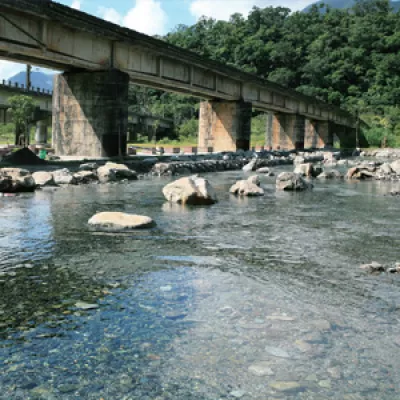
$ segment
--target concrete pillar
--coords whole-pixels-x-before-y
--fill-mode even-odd
[[[348,127],[341,125],[335,124],[334,127],[334,131],[335,135],[339,138],[340,144],[340,148],[343,149],[354,149],[356,146],[356,132],[355,128]]]
[[[235,151],[239,149],[248,150],[250,146],[251,123],[252,107],[251,103],[239,101],[207,101],[200,104],[200,115],[199,128],[198,147],[202,148],[213,147],[214,151]]]
[[[69,155],[95,157],[107,157],[127,154],[126,153],[128,114],[128,100],[129,78],[128,74],[114,70],[92,72],[67,72],[56,76],[54,80],[53,99],[53,145],[57,155]]]
[[[267,146],[270,146],[275,149],[281,149],[285,150],[300,149],[304,148],[304,128],[305,120],[302,116],[295,114],[273,113],[267,120]]]
[[[305,148],[319,148],[332,147],[334,140],[334,130],[332,122],[326,121],[318,121],[314,120],[306,119],[305,128]]]
[[[41,120],[36,123],[35,140],[36,144],[46,144],[47,142],[48,128],[48,124],[47,120]]]

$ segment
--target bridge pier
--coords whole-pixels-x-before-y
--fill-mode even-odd
[[[250,146],[252,106],[251,102],[237,101],[222,101],[214,100],[210,101],[201,102],[200,107],[198,147],[203,148],[213,147],[214,151],[235,151],[239,149],[248,150]]]
[[[128,101],[129,75],[115,69],[103,71],[89,72],[66,72],[55,77],[53,93],[53,145],[57,155],[63,155],[97,157],[108,157],[126,154],[128,115]]]
[[[358,146],[356,138],[356,130],[355,128],[347,127],[343,125],[334,124],[335,135],[338,137],[340,144],[340,148],[343,149],[353,149],[357,147]],[[364,145],[365,147],[365,143],[358,144],[362,146]]]
[[[40,120],[36,122],[35,140],[36,144],[45,144],[47,143],[48,135],[48,121],[46,120]]]
[[[317,148],[332,147],[334,139],[334,126],[332,122],[328,121],[321,121],[306,119],[305,124],[305,133],[304,148]]]
[[[269,113],[267,118],[266,135],[266,146],[276,149],[290,150],[295,149],[304,149],[304,138],[305,118],[297,114],[273,113]]]

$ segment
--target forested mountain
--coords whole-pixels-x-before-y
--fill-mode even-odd
[[[215,60],[257,75],[333,104],[339,105],[354,113],[359,113],[372,128],[366,133],[373,144],[378,144],[385,135],[389,144],[400,144],[400,117],[399,113],[400,95],[400,12],[393,12],[387,0],[358,1],[351,9],[330,9],[320,14],[318,6],[312,6],[308,13],[300,12],[291,13],[290,9],[279,7],[253,8],[247,18],[239,14],[233,14],[228,22],[204,18],[191,26],[181,25],[163,38],[170,43],[190,50]],[[162,94],[164,101],[156,91],[146,99],[167,116],[178,116],[176,107],[185,109],[183,97]],[[190,118],[186,114],[183,119]]]
[[[356,2],[356,0],[321,0],[311,4],[304,9],[303,12],[307,12],[315,5],[319,7],[320,7],[320,11],[324,12],[328,8],[326,7],[341,9],[350,8],[354,6]],[[390,7],[394,10],[392,11],[396,11],[400,10],[400,1],[398,0],[394,0],[396,1],[389,1]]]

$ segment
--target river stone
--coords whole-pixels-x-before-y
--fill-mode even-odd
[[[270,367],[270,363],[265,361],[261,361],[256,363],[249,366],[248,371],[252,374],[258,376],[269,376],[274,375],[274,373]]]
[[[160,176],[171,175],[172,173],[172,169],[170,164],[168,163],[158,163],[153,166],[151,171],[153,175],[154,174]]]
[[[371,274],[378,274],[382,272],[385,272],[385,267],[382,265],[374,261],[372,263],[366,264],[361,265],[359,268]]]
[[[94,171],[90,170],[82,170],[82,171],[75,173],[73,176],[77,184],[83,184],[91,182],[99,180],[98,179],[97,175]]]
[[[116,231],[134,229],[146,228],[154,226],[154,221],[150,217],[119,212],[101,212],[96,214],[89,219],[88,224],[96,228],[99,228],[107,230]]]
[[[276,183],[276,187],[278,190],[291,191],[301,191],[312,188],[312,184],[309,183],[303,179],[301,175],[290,172],[281,172],[277,177]]]
[[[278,347],[268,346],[266,346],[265,349],[266,352],[271,355],[276,357],[283,358],[290,358],[290,356],[288,352]]]
[[[125,179],[132,180],[137,180],[138,178],[136,172],[128,168],[127,165],[108,162],[103,166],[98,168],[97,173],[99,180],[103,183]]]
[[[230,189],[230,193],[241,196],[263,196],[264,194],[264,190],[258,186],[259,185],[253,183],[248,180],[240,180],[235,183]]]
[[[298,382],[290,381],[276,381],[270,383],[270,387],[278,391],[285,392],[296,391],[302,389],[302,387]]]
[[[17,168],[2,168],[0,171],[0,191],[8,193],[27,192],[34,192],[37,186],[34,179],[28,170]]]
[[[300,164],[296,164],[294,171],[294,173],[309,177],[316,177],[320,174],[322,173],[322,168],[318,166],[314,166],[312,163],[304,163]]]
[[[325,171],[318,175],[317,178],[320,179],[332,179],[339,178],[337,179],[343,178],[343,176],[339,171],[335,170],[331,170],[329,171]]]
[[[98,167],[97,163],[93,162],[91,163],[85,163],[80,165],[79,167],[79,171],[93,171],[98,169]]]
[[[79,301],[75,303],[75,307],[81,310],[88,310],[100,308],[98,304],[93,304],[80,301]]]
[[[55,185],[55,182],[52,173],[45,171],[40,171],[32,173],[32,176],[38,186],[51,186]]]
[[[260,180],[258,175],[253,175],[247,178],[248,183],[249,182],[255,185],[260,186]]]
[[[60,169],[52,172],[55,184],[73,184],[77,183],[71,172],[66,168],[62,169]]]
[[[358,167],[353,167],[349,168],[346,174],[346,179],[352,179],[357,178],[356,174],[358,173],[359,169]]]
[[[250,172],[254,170],[256,166],[257,162],[257,159],[252,159],[249,163],[244,166],[243,166],[242,170],[245,172]]]
[[[215,203],[218,201],[214,190],[207,180],[194,174],[193,176],[185,177],[172,182],[165,186],[162,191],[165,197],[168,201],[181,204],[200,205],[210,205]]]
[[[386,175],[386,174],[390,174],[394,172],[393,171],[390,164],[389,163],[385,163],[380,166],[378,171]]]
[[[305,162],[305,158],[303,156],[299,155],[295,157],[293,161],[294,164],[303,164]]]
[[[400,159],[394,161],[390,164],[390,168],[398,175],[400,175]]]

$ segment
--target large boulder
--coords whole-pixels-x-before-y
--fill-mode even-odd
[[[397,160],[393,161],[390,165],[391,169],[397,174],[395,175],[400,175],[400,160]]]
[[[378,172],[384,175],[388,175],[393,173],[393,171],[390,164],[388,163],[384,163],[379,167]]]
[[[256,169],[257,161],[257,159],[252,159],[249,163],[243,166],[242,170],[245,172],[250,172]]]
[[[343,178],[343,176],[339,171],[335,170],[328,170],[330,171],[325,171],[318,175],[317,178],[320,179],[338,179]]]
[[[73,176],[75,180],[76,184],[84,184],[97,181],[98,179],[97,175],[94,171],[90,170],[83,170],[74,174]]]
[[[0,171],[0,192],[12,193],[23,192],[34,192],[37,186],[35,181],[29,171],[24,169],[16,168],[2,168]]]
[[[312,187],[312,184],[308,183],[301,175],[291,172],[282,172],[277,176],[276,185],[277,190],[292,191],[301,191],[313,188]]]
[[[218,201],[214,190],[207,180],[201,177],[195,175],[193,176],[185,177],[172,182],[167,185],[163,188],[163,194],[168,201],[182,204],[201,205],[208,205],[216,203]]]
[[[76,184],[76,180],[73,175],[67,168],[63,168],[52,172],[55,184],[60,185],[72,184]]]
[[[103,183],[112,181],[116,181],[125,179],[130,180],[137,180],[138,178],[136,172],[128,168],[127,165],[108,162],[103,166],[98,168],[97,173],[99,180]]]
[[[320,174],[322,173],[322,168],[319,166],[315,166],[311,163],[304,163],[300,164],[296,164],[294,171],[294,173],[309,177],[316,177]]]
[[[157,163],[152,167],[151,172],[154,175],[161,176],[172,175],[173,173],[173,169],[171,164],[167,163]]]
[[[54,186],[55,184],[54,178],[52,173],[45,171],[44,171],[33,172],[32,176],[38,186]]]
[[[80,165],[79,167],[79,171],[93,171],[97,170],[98,166],[97,163],[93,162],[89,163],[85,163]]]
[[[130,214],[119,212],[101,212],[96,214],[89,219],[88,224],[92,227],[99,229],[110,231],[116,231],[136,229],[153,227],[155,225],[154,221],[149,217],[145,216]]]
[[[264,190],[258,186],[261,184],[257,175],[254,176],[252,176],[246,180],[240,180],[235,183],[230,189],[230,193],[241,196],[260,196],[264,195]]]

